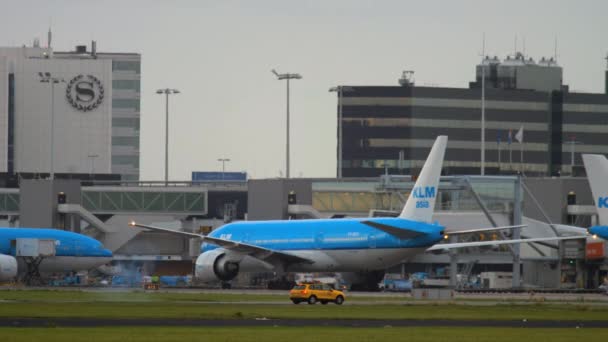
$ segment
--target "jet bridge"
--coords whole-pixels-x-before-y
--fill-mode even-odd
[[[139,187],[135,186],[117,187],[95,186],[95,187],[82,187],[82,207],[95,215],[138,214],[189,215],[195,216],[207,214],[207,189],[203,187]]]
[[[135,219],[139,221],[151,223],[157,220],[161,222],[172,221],[188,217],[198,217],[206,215],[208,211],[208,188],[204,186],[188,184],[188,186],[97,186],[81,187],[78,180],[23,180],[20,189],[1,189],[0,194],[0,215],[11,217],[19,217],[20,226],[45,228],[52,227],[85,233],[102,241],[107,248],[116,251],[137,235],[138,231],[128,227],[128,221]],[[83,231],[80,226],[82,221],[89,224]]]
[[[82,205],[74,204],[65,204],[58,207],[59,212],[76,215],[93,227],[99,230],[98,238],[111,250],[116,251],[136,236],[139,231],[128,227],[126,223],[135,218],[139,221],[150,221],[152,217],[168,219],[192,216],[201,216],[207,214],[207,189],[203,187],[137,187],[133,186],[123,187],[113,187],[97,186],[97,187],[82,187]],[[104,222],[97,217],[112,217]]]
[[[78,203],[81,208],[62,206],[65,213],[85,210],[94,215],[139,214],[144,213],[170,215],[206,215],[208,210],[207,203],[207,189],[201,186],[193,187],[140,187],[136,186],[122,187],[110,187],[99,186],[95,187],[82,187],[79,195],[83,199]],[[17,216],[21,214],[21,199],[22,195],[20,189],[0,188],[0,215],[7,216]],[[41,193],[34,190],[32,195],[37,197]],[[58,199],[54,196],[48,201],[55,201]],[[67,201],[72,200],[68,194]]]

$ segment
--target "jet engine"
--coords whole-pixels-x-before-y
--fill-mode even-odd
[[[0,281],[8,281],[14,279],[17,275],[18,268],[17,261],[13,256],[0,254]]]
[[[195,277],[202,282],[225,281],[229,281],[233,279],[238,275],[239,269],[239,264],[242,258],[242,256],[228,251],[221,248],[220,248],[202,253],[196,260],[195,273]]]

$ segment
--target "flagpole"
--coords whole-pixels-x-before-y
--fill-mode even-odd
[[[485,33],[483,34],[482,51],[482,61],[481,65],[482,69],[481,80],[481,166],[480,173],[482,176],[485,175],[485,61]]]
[[[512,137],[513,139],[512,131],[513,130],[509,129],[507,139],[509,150],[509,171],[513,171],[512,158]]]
[[[524,160],[523,156],[524,146],[524,127],[522,124],[519,130],[515,136],[516,140],[520,143],[520,171],[523,175],[524,173]]]
[[[500,139],[497,140],[498,148],[498,170],[500,174],[501,168],[501,143]]]
[[[510,169],[513,170],[513,169],[512,162],[513,164],[512,157],[512,144],[509,144],[509,159]]]
[[[520,159],[521,169],[522,175],[524,172],[524,164],[523,155],[524,145],[523,141],[521,142],[520,143]]]

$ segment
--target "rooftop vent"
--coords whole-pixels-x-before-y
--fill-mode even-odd
[[[414,85],[414,81],[413,77],[414,71],[412,70],[405,70],[407,71],[403,71],[401,78],[398,79],[399,84],[404,87],[412,86]]]

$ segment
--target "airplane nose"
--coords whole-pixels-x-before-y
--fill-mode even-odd
[[[102,256],[105,257],[112,257],[113,255],[112,251],[108,249],[103,249],[102,252]]]

